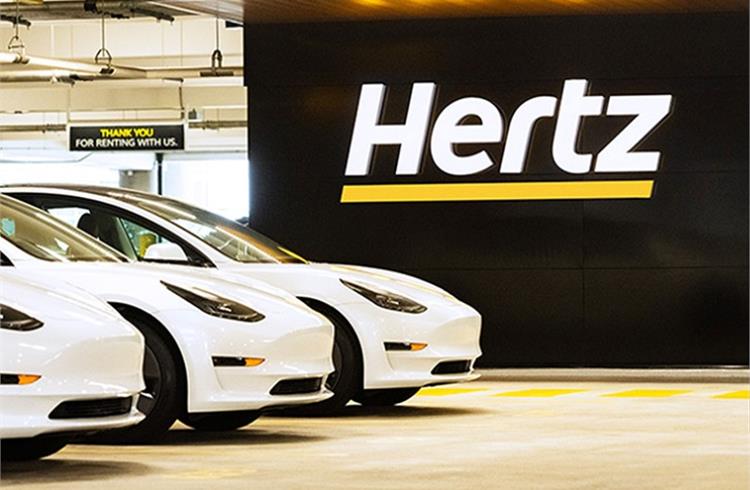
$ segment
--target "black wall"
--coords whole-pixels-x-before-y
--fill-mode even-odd
[[[748,22],[746,14],[523,18],[245,26],[245,68],[250,99],[251,220],[254,226],[314,260],[364,264],[408,272],[434,282],[476,307],[484,315],[483,366],[598,366],[748,364]],[[402,123],[413,81],[435,81],[439,90],[433,118],[451,101],[470,95],[486,98],[502,109],[506,120],[521,101],[537,95],[559,95],[565,78],[587,78],[591,94],[673,94],[673,113],[638,149],[662,151],[661,168],[654,174],[606,175],[610,178],[655,178],[654,195],[648,200],[354,204],[339,203],[343,183],[511,181],[581,179],[556,169],[551,156],[552,118],[538,123],[524,175],[500,175],[496,167],[476,176],[450,177],[436,169],[426,150],[421,176],[393,177],[397,149],[383,146],[376,152],[370,177],[343,177],[361,83],[380,82],[389,86],[384,123]],[[630,120],[626,118],[586,118],[578,151],[597,152]],[[483,146],[498,163],[503,144]]]

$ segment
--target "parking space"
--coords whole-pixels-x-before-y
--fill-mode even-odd
[[[429,388],[401,406],[379,409],[350,405],[342,416],[321,418],[265,416],[244,430],[226,433],[196,432],[177,424],[161,444],[149,446],[121,446],[71,445],[52,458],[33,463],[7,464],[3,467],[3,484],[27,488],[57,488],[74,482],[77,488],[119,488],[202,489],[214,486],[245,488],[525,488],[563,489],[572,488],[746,489],[750,485],[748,419],[750,411],[750,393],[746,385],[734,383],[714,384],[579,382],[478,382],[472,384]]]

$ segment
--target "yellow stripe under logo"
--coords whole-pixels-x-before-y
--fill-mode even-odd
[[[627,180],[623,181],[586,181],[466,183],[421,184],[343,185],[340,203],[414,202],[467,201],[510,201],[533,200],[596,199],[649,199],[652,195],[654,180]]]

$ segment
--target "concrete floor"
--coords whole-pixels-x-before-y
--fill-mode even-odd
[[[177,424],[160,445],[123,447],[74,445],[41,462],[3,465],[1,485],[23,488],[130,489],[285,488],[427,489],[450,488],[564,489],[575,488],[610,489],[748,489],[750,484],[749,411],[747,384],[722,384],[579,382],[525,382],[484,382],[428,389],[402,406],[381,410],[351,406],[342,417],[309,419],[265,416],[244,430],[231,433],[197,433]]]

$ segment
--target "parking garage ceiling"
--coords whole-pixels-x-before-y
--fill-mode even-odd
[[[20,10],[23,17],[29,20],[82,19],[96,17],[96,13],[86,9],[86,3],[95,4],[98,10],[131,17],[171,17],[200,14],[217,15],[226,20],[253,23],[299,22],[455,17],[533,15],[615,14],[622,13],[682,13],[716,11],[745,11],[749,8],[746,0],[515,0],[217,0],[213,1],[183,0],[150,1],[146,0],[88,0],[20,0]],[[11,17],[15,10],[15,0],[0,0],[1,13]]]
[[[245,5],[245,19],[249,22],[303,22],[329,20],[364,20],[414,18],[468,17],[528,15],[553,15],[682,12],[737,10],[747,10],[747,0],[544,0],[350,0],[346,1],[326,0],[235,0],[221,3]]]
[[[164,20],[168,20],[178,15],[185,15],[186,12],[167,6],[151,5],[155,2],[139,1],[125,1],[103,0],[94,1],[74,0],[19,0],[19,13],[22,18],[30,22],[43,21],[87,19],[97,18],[103,13],[111,17],[122,18],[154,17]],[[4,20],[11,23],[16,11],[16,0],[0,0],[0,14],[4,15]]]

